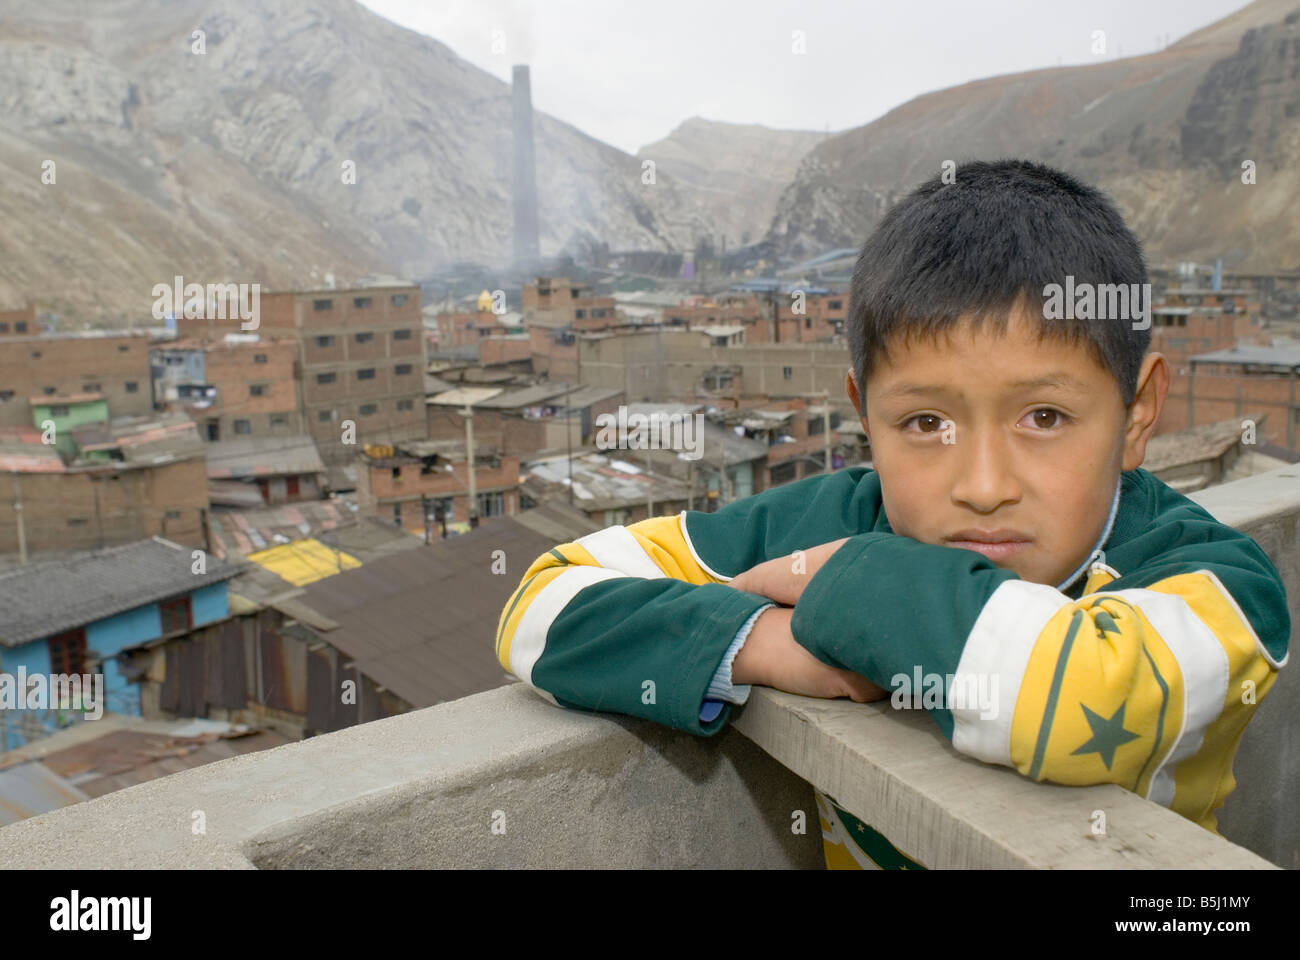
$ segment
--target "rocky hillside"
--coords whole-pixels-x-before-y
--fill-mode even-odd
[[[374,270],[423,277],[438,263],[462,260],[501,262],[511,254],[509,85],[459,59],[447,46],[378,18],[352,0],[5,0],[0,25],[0,273],[0,308],[31,298],[51,302],[75,317],[141,321],[149,315],[151,286],[178,274],[201,282],[256,281],[276,287],[320,282],[328,271],[343,282]],[[654,187],[641,184],[641,161],[540,112],[534,112],[543,255],[599,238],[614,247],[685,248],[711,227],[665,164]],[[41,182],[46,161],[54,161],[54,184]],[[205,53],[194,53],[194,30],[204,32]],[[343,182],[346,161],[355,163],[355,184]]]
[[[782,196],[766,238],[784,258],[800,259],[834,247],[859,245],[891,203],[915,185],[939,172],[943,161],[1019,156],[1059,165],[1112,193],[1155,262],[1223,257],[1226,264],[1244,269],[1300,268],[1300,223],[1295,202],[1300,190],[1300,3],[1296,0],[1261,0],[1159,52],[1135,58],[990,78],[916,98],[870,124],[837,135],[812,148]],[[1242,161],[1255,161],[1256,184],[1241,183]]]
[[[758,125],[737,125],[692,117],[678,126],[665,138],[637,150],[638,158],[654,160],[659,169],[664,169],[690,191],[712,227],[711,232],[715,245],[725,235],[728,250],[761,239],[767,231],[785,187],[794,179],[802,159],[812,147],[827,138],[822,132],[776,130]]]

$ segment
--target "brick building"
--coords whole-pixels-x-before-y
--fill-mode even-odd
[[[259,335],[272,338],[286,332],[298,341],[299,407],[324,462],[330,467],[350,464],[359,445],[423,438],[425,429],[423,376],[427,363],[418,285],[384,286],[261,294]],[[177,320],[182,335],[223,341],[227,332],[238,332],[240,321],[203,318]],[[355,424],[355,437],[345,439],[344,430],[346,421]]]
[[[219,342],[193,338],[156,347],[151,353],[155,398],[160,409],[182,410],[196,422],[205,441],[219,442],[240,436],[294,436],[305,432],[304,417],[298,403],[298,386],[294,376],[297,342],[295,338],[267,339],[258,334],[228,334]]]
[[[149,415],[153,412],[150,386],[149,339],[145,331],[91,331],[82,333],[6,337],[0,340],[0,426],[27,426],[32,424],[31,398],[58,397],[98,394],[105,400],[112,416]]]
[[[0,428],[0,482],[6,493],[0,500],[0,553],[35,556],[118,545],[157,535],[187,547],[202,547],[208,501],[205,450],[192,422],[180,414],[160,419],[132,417],[74,427],[76,455],[67,462],[53,446],[42,443],[40,431],[30,427]]]
[[[391,445],[366,445],[357,472],[356,501],[364,514],[391,518],[395,525],[423,536],[427,515],[439,512],[448,524],[465,522],[471,518],[468,461],[465,454],[465,444],[462,440],[401,442]],[[519,457],[503,455],[498,450],[479,444],[476,436],[474,476],[478,518],[513,515],[519,511]]]

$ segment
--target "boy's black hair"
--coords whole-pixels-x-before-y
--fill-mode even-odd
[[[922,184],[889,211],[862,248],[854,270],[846,328],[864,416],[867,383],[879,355],[889,358],[888,346],[898,336],[934,338],[968,314],[976,328],[988,317],[999,333],[1006,330],[1010,311],[1020,300],[1037,316],[1043,316],[1044,288],[1051,283],[1064,286],[1068,275],[1078,284],[1145,284],[1147,272],[1141,246],[1108,196],[1059,170],[1027,160],[964,163],[955,169],[955,182],[944,184],[942,173]],[[1151,339],[1150,330],[1134,330],[1131,319],[1044,319],[1041,335],[1086,342],[1096,361],[1116,376],[1126,408],[1134,401],[1138,373]]]

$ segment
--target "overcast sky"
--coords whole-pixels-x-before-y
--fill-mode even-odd
[[[1240,0],[707,0],[360,0],[377,14],[447,44],[458,56],[509,83],[513,63],[530,63],[533,106],[631,154],[664,136],[692,115],[732,123],[756,123],[775,128],[838,131],[867,123],[919,94],[990,76],[1052,66],[1096,62],[1092,33],[1104,30],[1106,58],[1147,54],[1249,4]],[[795,31],[802,31],[805,54],[793,54]]]

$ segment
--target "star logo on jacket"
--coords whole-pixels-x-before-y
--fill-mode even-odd
[[[1122,703],[1117,711],[1110,718],[1106,718],[1090,710],[1086,705],[1080,704],[1092,732],[1092,737],[1077,749],[1071,755],[1082,755],[1094,752],[1098,753],[1107,769],[1111,768],[1116,750],[1128,742],[1140,739],[1140,735],[1124,729],[1123,725],[1126,703]]]

